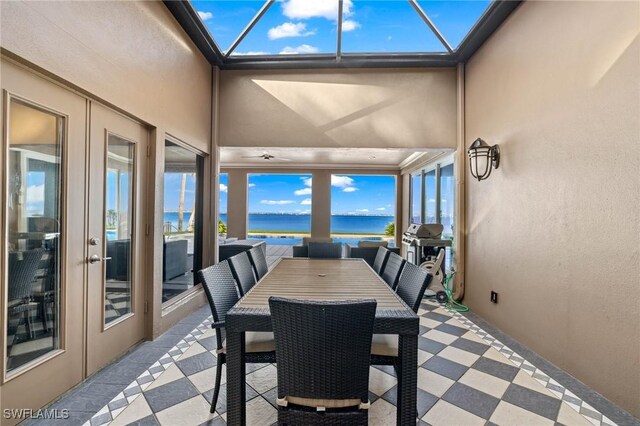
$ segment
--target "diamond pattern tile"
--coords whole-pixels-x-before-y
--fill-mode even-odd
[[[616,425],[612,421],[510,348],[457,312],[449,311],[434,301],[425,300],[419,311],[420,321],[418,368],[417,423],[423,425],[547,424]],[[86,425],[124,424],[157,425],[171,424],[220,426],[226,424],[226,375],[224,367],[221,388],[215,414],[209,414],[209,406],[213,393],[217,360],[215,349],[215,331],[210,328],[210,316],[162,356],[92,417]],[[247,364],[247,425],[269,426],[277,422],[277,364]],[[397,383],[393,366],[375,366],[370,369],[370,398],[369,425],[395,424],[395,412]]]

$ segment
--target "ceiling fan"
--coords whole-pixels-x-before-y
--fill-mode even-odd
[[[293,161],[290,159],[279,157],[277,157],[266,152],[262,154],[257,156],[243,156],[240,158],[248,158],[246,159],[255,158],[259,158],[268,161],[272,160],[285,161]]]

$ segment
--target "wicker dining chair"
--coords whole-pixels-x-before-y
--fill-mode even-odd
[[[9,253],[7,303],[9,318],[22,316],[21,321],[25,322],[27,338],[30,339],[35,338],[35,333],[32,320],[33,312],[37,310],[37,303],[33,301],[34,290],[34,286],[38,277],[38,271],[43,265],[43,258],[46,253],[45,249],[39,248],[21,252],[19,253],[15,252]]]
[[[203,285],[213,318],[212,328],[216,330],[216,350],[217,354],[216,377],[210,411],[212,414],[215,410],[220,390],[220,385],[222,370],[222,365],[226,363],[225,328],[226,315],[229,309],[238,302],[239,296],[236,284],[227,260],[199,271],[198,276]],[[245,337],[245,352],[244,363],[272,363],[276,361],[275,354],[275,345],[272,332],[246,332]]]
[[[283,425],[367,425],[369,403],[368,396],[369,370],[371,340],[376,308],[376,300],[360,300],[327,302],[294,300],[271,296],[269,302],[276,347],[278,424]]]
[[[249,257],[254,270],[255,275],[258,281],[259,280],[268,273],[268,267],[265,255],[263,250],[261,246],[257,246],[249,250]]]
[[[417,313],[424,295],[425,291],[432,281],[433,275],[424,269],[412,264],[407,263],[402,270],[398,283],[396,291],[397,295],[415,312]]]
[[[379,247],[373,264],[373,268],[375,272],[379,275],[381,275],[383,271],[389,256],[391,252],[385,247]]]
[[[390,252],[381,275],[384,281],[394,290],[396,289],[401,272],[406,262],[402,257],[395,253]]]
[[[337,259],[342,258],[342,244],[340,243],[310,242],[308,246],[308,254],[309,258],[318,258]]]
[[[240,296],[244,296],[257,282],[253,267],[247,251],[245,251],[226,259],[229,263],[233,277],[238,285]]]
[[[402,270],[397,288],[397,294],[413,311],[417,313],[419,307],[426,289],[432,281],[432,274],[417,266],[410,263],[406,263]],[[372,365],[392,365],[397,368],[398,362],[398,335],[374,334],[372,342],[371,355],[371,361]]]

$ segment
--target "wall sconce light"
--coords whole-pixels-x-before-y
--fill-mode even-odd
[[[470,161],[470,169],[472,176],[479,181],[487,179],[490,175],[493,168],[497,169],[499,167],[500,157],[500,150],[498,145],[490,146],[485,141],[479,138],[472,143],[468,149],[468,154]]]

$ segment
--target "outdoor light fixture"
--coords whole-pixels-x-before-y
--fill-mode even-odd
[[[487,179],[490,175],[493,168],[497,169],[499,167],[500,153],[499,145],[490,146],[485,141],[479,138],[472,143],[468,149],[468,154],[470,161],[470,169],[472,176],[479,181]]]

